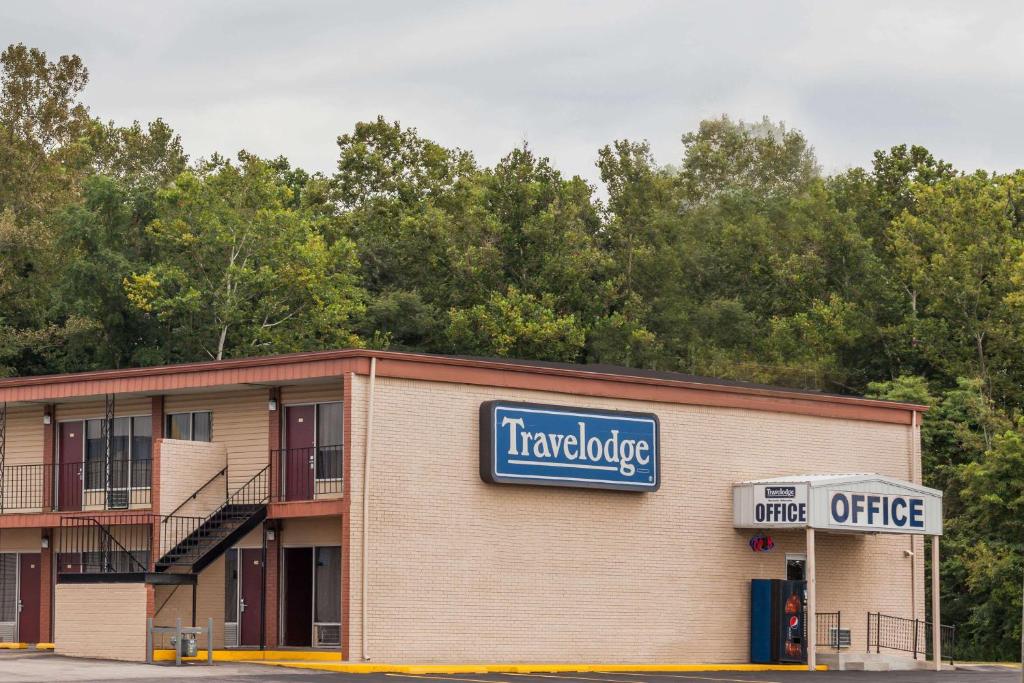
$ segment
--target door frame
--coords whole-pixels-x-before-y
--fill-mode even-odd
[[[343,639],[341,631],[344,626],[344,622],[339,622],[339,645],[318,645],[316,635],[316,602],[318,585],[316,579],[316,551],[320,548],[338,548],[340,557],[344,546],[340,544],[288,545],[282,545],[280,549],[280,557],[279,566],[283,569],[279,573],[279,604],[278,608],[279,642],[283,642],[285,635],[286,604],[288,600],[287,589],[288,580],[286,566],[283,559],[285,550],[308,550],[311,556],[311,571],[310,580],[312,587],[310,610],[310,640],[312,649],[332,650],[340,647]],[[347,598],[344,593],[339,591],[339,612],[343,611],[343,604]],[[339,583],[345,571],[344,559],[342,555],[338,576]]]
[[[340,478],[320,478],[317,469],[317,450],[321,445],[319,441],[319,412],[318,408],[320,405],[337,404],[341,406],[342,427],[344,425],[345,403],[343,399],[336,400],[314,401],[301,401],[282,403],[281,418],[280,443],[278,448],[287,453],[287,431],[288,425],[287,412],[288,408],[312,406],[314,419],[313,434],[314,465],[313,478],[313,500],[316,499],[318,481],[340,481]],[[286,472],[287,468],[283,463],[279,465],[281,470],[281,492],[287,492]],[[341,446],[344,453],[345,443],[340,444],[329,444]]]
[[[237,580],[237,597],[238,601],[237,622],[238,635],[237,642],[237,647],[241,648],[252,647],[259,647],[259,641],[255,646],[243,644],[243,611],[241,605],[243,598],[243,586],[244,568],[243,557],[245,552],[260,552],[261,580],[257,592],[259,599],[259,607],[261,611],[260,622],[260,631],[265,627],[266,595],[266,577],[267,559],[263,547],[238,547],[230,549],[238,553],[237,562],[238,573]],[[260,633],[258,640],[263,640]]]
[[[61,500],[61,476],[65,464],[62,444],[63,440],[63,426],[70,423],[79,423],[81,427],[81,439],[82,449],[80,463],[81,469],[80,482],[79,503],[78,509],[69,511],[82,511],[85,507],[86,455],[87,438],[86,429],[87,418],[57,420],[56,431],[56,470],[54,478],[53,495],[56,510],[62,511]]]

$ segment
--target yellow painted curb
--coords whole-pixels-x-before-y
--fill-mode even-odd
[[[0,649],[27,649],[27,643],[0,643]]]
[[[600,673],[629,672],[728,672],[807,671],[807,665],[717,664],[498,664],[404,664],[342,662],[336,663],[324,663],[309,661],[298,661],[242,660],[264,665],[344,673],[398,673],[418,675],[431,674],[538,673],[576,673],[591,672]],[[828,670],[828,666],[817,666],[818,670]]]
[[[53,643],[37,643],[35,647],[38,650],[54,650],[54,646],[55,647]]]
[[[286,661],[295,660],[311,662],[341,662],[341,656],[339,652],[328,652],[284,650],[268,650],[264,651],[252,650],[213,650],[213,661]],[[154,650],[154,661],[175,661],[175,653],[173,649]],[[206,649],[199,649],[196,657],[183,657],[182,661],[204,661],[208,658]]]

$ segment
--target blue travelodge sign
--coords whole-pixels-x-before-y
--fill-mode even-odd
[[[480,447],[480,471],[482,480],[493,483],[508,483],[640,491],[656,491],[660,485],[660,438],[658,417],[653,414],[501,401],[488,401],[481,404]]]

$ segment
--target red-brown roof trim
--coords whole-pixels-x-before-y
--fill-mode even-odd
[[[323,377],[339,376],[347,372],[367,375],[371,358],[377,358],[380,376],[552,391],[650,401],[732,407],[910,424],[914,412],[926,412],[927,406],[770,387],[639,375],[590,369],[586,366],[568,366],[387,351],[349,349],[139,368],[97,371],[69,374],[0,379],[0,402],[50,401],[111,393],[156,393],[193,388],[238,384],[278,383]]]

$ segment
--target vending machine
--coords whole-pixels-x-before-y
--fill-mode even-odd
[[[751,584],[750,658],[752,663],[806,663],[806,610],[805,606],[806,582],[774,579],[752,579]]]

